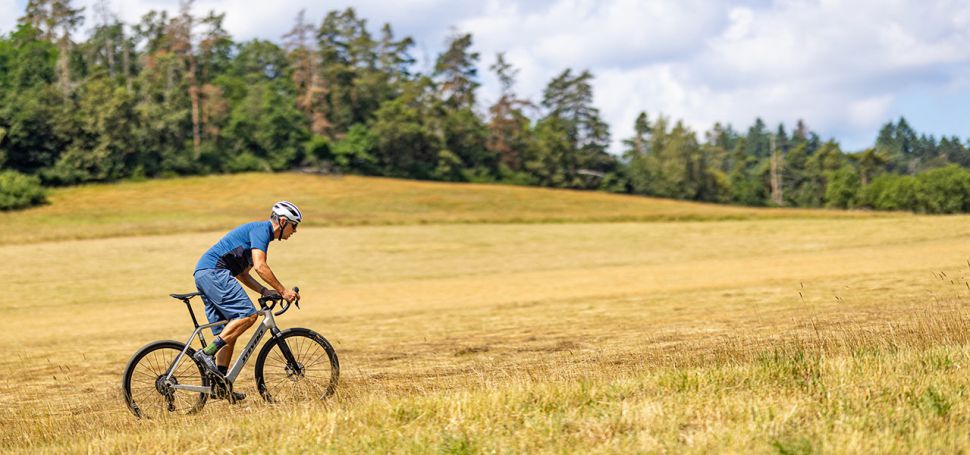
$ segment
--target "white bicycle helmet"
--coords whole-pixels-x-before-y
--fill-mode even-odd
[[[302,220],[302,214],[298,208],[295,205],[288,201],[281,201],[273,205],[272,214],[278,217],[287,219],[289,221],[295,223],[300,223]]]

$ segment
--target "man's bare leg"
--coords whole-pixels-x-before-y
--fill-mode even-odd
[[[217,366],[229,367],[236,340],[250,327],[254,324],[259,315],[255,314],[245,318],[235,319],[229,322],[219,336],[226,344],[216,354],[216,362]]]
[[[216,365],[221,368],[225,367],[227,369],[231,361],[232,356],[234,349],[234,342],[231,343],[227,342],[227,344],[217,352],[216,356]]]
[[[259,314],[253,314],[253,315],[243,318],[234,319],[227,324],[219,336],[225,341],[227,345],[234,344],[237,338],[245,332],[250,327],[254,324]]]

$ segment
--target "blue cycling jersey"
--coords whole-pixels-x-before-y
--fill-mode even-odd
[[[233,276],[238,275],[253,265],[252,256],[252,249],[258,249],[267,253],[269,243],[272,239],[273,226],[270,221],[248,223],[238,226],[228,233],[220,240],[202,255],[196,266],[195,271],[207,269],[228,269]]]

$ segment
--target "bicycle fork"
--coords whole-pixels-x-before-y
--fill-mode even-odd
[[[284,339],[281,335],[281,332],[276,326],[271,329],[272,336],[276,339],[278,347],[287,363],[286,370],[289,376],[294,376],[302,377],[304,374],[304,367],[296,360]]]

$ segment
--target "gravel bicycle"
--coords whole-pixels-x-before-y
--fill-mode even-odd
[[[261,320],[252,337],[225,376],[211,373],[191,357],[195,350],[191,345],[197,337],[203,349],[207,344],[202,332],[208,328],[225,325],[229,320],[199,325],[190,303],[190,299],[201,294],[195,293],[169,295],[186,304],[195,329],[185,343],[172,340],[155,341],[139,349],[128,362],[123,375],[122,385],[126,406],[137,418],[150,418],[176,414],[192,414],[201,410],[209,398],[224,398],[234,403],[233,385],[245,364],[264,335],[269,331],[270,337],[257,356],[255,366],[255,379],[258,391],[265,401],[275,403],[327,398],[335,392],[339,376],[339,362],[333,346],[320,334],[305,328],[292,328],[280,331],[274,318],[283,314],[294,304],[299,309],[299,300],[290,303],[277,296],[259,298]],[[281,310],[273,313],[278,303]]]

